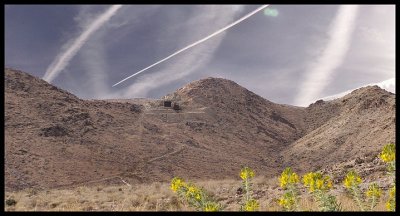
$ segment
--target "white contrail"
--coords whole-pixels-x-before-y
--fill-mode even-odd
[[[100,28],[106,22],[123,6],[121,5],[113,5],[96,19],[88,27],[72,44],[66,51],[58,55],[56,59],[51,63],[46,72],[43,78],[45,81],[50,82],[55,79],[58,74],[67,66],[69,62],[76,54],[94,32]]]
[[[153,67],[161,63],[178,54],[186,50],[203,42],[217,35],[230,28],[247,19],[259,11],[269,6],[270,5],[264,5],[249,13],[236,21],[221,29],[213,33],[208,36],[193,43],[177,51],[165,58],[133,74],[122,80],[113,85],[113,87],[143,72],[148,69]]]
[[[341,65],[343,62],[347,52],[350,46],[349,42],[354,28],[355,20],[358,10],[358,6],[354,5],[344,5],[346,6],[341,6],[332,24],[331,31],[331,38],[321,56],[317,61],[308,67],[310,72],[306,74],[305,81],[300,86],[299,92],[294,103],[296,105],[304,106],[316,99],[324,88],[329,84],[331,75],[337,67]]]
[[[117,98],[149,97],[148,93],[156,88],[167,85],[169,83],[182,79],[195,72],[198,71],[206,65],[212,60],[215,53],[226,35],[227,31],[226,31],[206,43],[199,44],[195,49],[187,50],[185,55],[175,57],[180,59],[178,61],[174,61],[156,72],[140,77],[128,87],[120,90],[119,93],[114,94]],[[178,38],[175,38],[179,41],[196,41],[199,35],[208,35],[236,20],[234,18],[240,11],[242,6],[231,6],[223,7],[216,5],[211,6],[199,6],[195,8],[196,14],[192,15],[187,19],[183,28],[178,30],[179,34]],[[167,22],[176,22],[177,18],[173,18]],[[191,26],[198,26],[198,28],[187,28]],[[214,25],[208,25],[211,21]],[[207,13],[207,17],[203,15]],[[178,46],[182,47],[182,43]],[[180,16],[179,20],[183,18]],[[160,37],[164,37],[162,34]]]

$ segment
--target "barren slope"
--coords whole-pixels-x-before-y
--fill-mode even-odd
[[[227,177],[236,176],[243,165],[250,166],[261,175],[276,176],[287,164],[300,169],[350,160],[358,155],[377,152],[383,144],[394,140],[394,95],[374,87],[359,90],[343,98],[329,102],[318,102],[307,108],[276,104],[261,97],[231,81],[218,78],[207,78],[189,84],[162,99],[102,100],[82,100],[71,94],[23,72],[5,68],[5,169],[6,191],[32,187],[41,188],[52,188],[74,186],[81,184],[94,184],[121,183],[121,178],[131,183],[140,182],[168,181],[175,176],[193,179],[223,179]],[[181,110],[163,107],[163,100],[170,100],[174,103],[179,103]]]
[[[287,111],[279,107],[230,81],[210,78],[188,85],[189,94],[178,91],[176,95],[182,96],[181,104],[182,110],[178,112],[160,105],[161,100],[157,101],[130,100],[122,102],[98,101],[94,100],[88,101],[82,100],[39,79],[22,72],[5,69],[5,76],[5,154],[6,189],[19,189],[27,187],[58,187],[105,180],[120,182],[119,176],[132,182],[155,181],[167,181],[177,175],[190,178],[221,178],[234,175],[239,171],[242,165],[248,165],[266,174],[275,175],[279,169],[278,152],[301,136],[303,129],[297,126],[293,116],[287,119],[283,116]],[[295,108],[289,112],[303,113],[302,108]],[[224,92],[217,92],[219,87],[228,89]]]
[[[395,143],[395,95],[376,86],[371,86],[358,89],[347,95],[341,98],[326,102],[320,101],[307,108],[308,115],[328,119],[326,122],[312,130],[300,139],[295,142],[287,149],[281,153],[287,165],[291,165],[303,171],[330,167],[333,164],[343,162],[351,159],[367,157],[378,154],[386,143]],[[330,118],[325,115],[330,114]]]

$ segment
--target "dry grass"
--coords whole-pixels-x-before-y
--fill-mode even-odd
[[[180,204],[174,194],[170,191],[167,183],[156,183],[147,185],[135,185],[129,188],[127,185],[113,186],[80,187],[73,189],[40,191],[33,194],[26,190],[18,192],[6,193],[6,199],[11,198],[15,199],[17,202],[15,206],[6,207],[6,211],[172,211],[189,209],[184,205]]]
[[[59,189],[38,191],[33,189],[30,189],[17,192],[6,192],[6,199],[14,199],[17,203],[12,206],[6,205],[5,211],[194,211],[184,203],[178,200],[177,196],[170,190],[169,183],[151,183],[153,184],[132,185],[130,188],[128,185],[112,186],[97,186],[87,187],[83,186],[71,189]],[[219,180],[199,181],[195,182],[198,186],[202,187],[213,196],[216,200],[224,205],[224,211],[238,211],[240,207],[241,195],[236,193],[242,182],[237,179],[228,179],[226,180]],[[274,178],[257,177],[252,181],[253,185],[254,197],[260,201],[260,211],[281,211],[281,208],[277,205],[276,200],[284,191],[279,190],[278,179]],[[317,211],[317,205],[308,194],[303,191],[300,203],[302,210],[307,211]],[[357,205],[348,197],[344,194],[340,194],[337,198],[342,205],[344,211],[359,211]],[[378,211],[385,211],[384,200],[387,200],[386,195],[382,197],[380,204],[373,210]]]

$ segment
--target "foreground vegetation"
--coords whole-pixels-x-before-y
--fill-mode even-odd
[[[333,186],[331,177],[318,172],[311,172],[303,175],[302,182],[308,190],[317,206],[317,211],[343,211],[342,206],[337,197],[329,193]],[[344,187],[351,196],[360,211],[374,211],[381,199],[382,191],[376,182],[369,184],[367,189],[364,193],[360,188],[362,181],[361,177],[353,170],[350,170],[343,181]],[[171,183],[171,189],[178,194],[179,199],[187,202],[190,206],[199,211],[218,211],[224,208],[223,206],[209,197],[205,191],[192,183],[187,184],[180,177],[175,177]],[[277,200],[283,211],[302,211],[306,210],[300,204],[300,177],[288,166],[282,173],[279,179],[280,187],[284,190],[284,194]],[[240,211],[258,211],[260,206],[259,201],[252,198],[252,185],[250,181],[254,176],[254,171],[248,167],[244,167],[240,172],[240,176],[243,181],[242,186],[244,193],[243,199],[240,207]],[[395,172],[395,144],[387,144],[379,155],[382,160],[388,164],[388,174],[394,176]],[[385,205],[388,211],[395,211],[395,181],[387,193],[388,195]]]
[[[171,184],[163,183],[154,183],[150,184],[98,187],[79,187],[72,190],[54,190],[40,191],[32,189],[10,193],[6,192],[5,203],[5,211],[196,211],[327,211],[395,211],[395,181],[388,190],[381,189],[378,184],[373,182],[366,185],[358,174],[354,171],[348,172],[343,181],[337,185],[333,184],[330,175],[324,175],[319,172],[311,172],[299,177],[291,168],[286,168],[279,177],[271,178],[256,176],[254,171],[248,167],[243,167],[239,175],[242,181],[240,184],[236,179],[226,180],[214,180],[194,182],[187,182],[178,177],[172,179]],[[388,175],[394,175],[395,169],[395,147],[393,143],[385,146],[379,158],[388,164]]]

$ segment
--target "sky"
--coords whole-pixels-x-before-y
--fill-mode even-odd
[[[263,5],[5,5],[5,66],[24,71],[43,79],[84,99],[139,98],[160,98],[193,81],[208,77],[217,77],[231,80],[272,102],[300,106],[307,106],[319,99],[331,99],[363,86],[375,84],[395,93],[395,5],[270,5],[233,26],[210,38],[177,54],[170,58],[113,87],[116,83],[231,24],[257,9]]]

